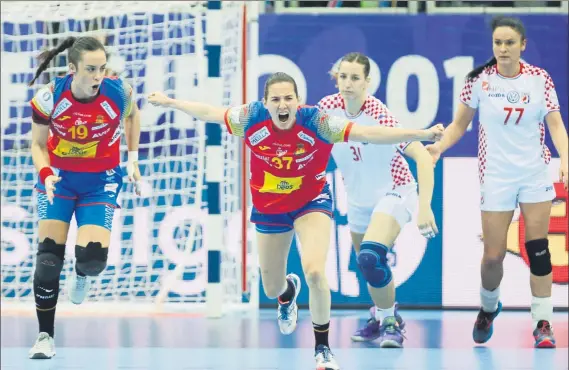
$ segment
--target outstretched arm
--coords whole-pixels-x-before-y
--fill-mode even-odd
[[[227,108],[217,107],[209,105],[204,103],[185,101],[170,98],[161,92],[155,92],[149,95],[148,100],[149,103],[155,106],[160,106],[172,108],[182,111],[191,116],[201,121],[218,123],[220,124],[224,123],[224,118]]]
[[[439,147],[441,154],[457,143],[462,137],[465,133],[468,127],[474,116],[476,110],[464,104],[459,104],[455,117],[451,124],[447,127],[445,131],[444,136],[436,145]]]
[[[377,144],[393,144],[410,141],[439,141],[444,130],[443,126],[439,124],[428,129],[422,130],[405,129],[396,127],[368,126],[353,124],[349,132],[348,140],[351,141],[363,142]]]

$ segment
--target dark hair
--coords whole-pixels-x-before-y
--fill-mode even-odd
[[[103,50],[107,54],[104,45],[97,39],[93,37],[87,36],[76,38],[71,36],[66,39],[56,47],[52,49],[43,51],[38,57],[40,63],[33,79],[28,86],[32,86],[36,80],[47,68],[52,59],[57,55],[67,49],[68,49],[68,61],[76,66],[81,59],[82,52],[87,51],[92,51]]]
[[[369,58],[365,55],[361,53],[357,52],[351,52],[342,57],[342,58],[334,67],[329,73],[333,79],[337,79],[337,77],[340,65],[343,62],[355,62],[363,65],[364,69],[364,77],[367,78],[370,72],[370,63]]]
[[[264,91],[264,98],[267,100],[269,87],[274,84],[282,82],[288,82],[292,84],[293,84],[296,97],[298,98],[298,90],[297,85],[294,79],[289,75],[283,72],[276,72],[271,75],[267,80],[265,84]]]
[[[523,24],[519,19],[510,17],[502,16],[497,16],[492,19],[491,26],[493,32],[499,27],[508,27],[512,29],[517,32],[520,36],[522,41],[525,40],[526,36],[525,28]],[[498,63],[495,57],[493,57],[486,62],[486,63],[475,68],[467,74],[467,80],[471,80],[475,78],[485,69]]]

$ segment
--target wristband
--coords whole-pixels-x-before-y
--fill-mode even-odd
[[[128,154],[128,158],[127,160],[129,164],[131,164],[135,162],[138,162],[138,151],[129,151]]]
[[[45,167],[41,169],[39,173],[40,181],[41,184],[45,184],[45,179],[49,176],[55,175],[51,167]]]

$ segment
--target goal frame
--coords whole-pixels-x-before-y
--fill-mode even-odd
[[[219,124],[205,122],[206,139],[205,168],[206,195],[208,202],[206,224],[211,231],[204,238],[203,246],[207,251],[207,282],[205,303],[168,302],[164,297],[158,297],[152,302],[95,302],[87,301],[79,308],[65,301],[58,303],[58,313],[69,314],[107,314],[111,312],[115,314],[157,314],[172,313],[201,314],[213,318],[220,317],[227,312],[240,311],[257,311],[259,304],[259,291],[258,274],[252,281],[248,275],[249,265],[257,261],[250,261],[251,250],[256,257],[256,248],[254,241],[248,239],[248,213],[250,206],[247,171],[248,151],[243,142],[240,143],[241,158],[240,162],[241,186],[240,190],[241,212],[241,257],[243,265],[241,271],[240,283],[242,294],[242,305],[228,305],[223,302],[224,295],[221,282],[222,259],[220,255],[223,242],[223,221],[219,211],[221,199],[220,183],[224,168],[218,165],[223,163],[223,154],[220,141],[215,139],[221,135],[222,128]],[[241,103],[245,104],[250,98],[257,99],[257,81],[252,79],[251,69],[258,54],[258,19],[260,4],[254,1],[239,2],[243,7],[241,23],[242,30],[241,47],[241,89],[242,99]],[[2,298],[2,315],[33,313],[35,310],[32,302],[6,299]],[[218,60],[220,55],[222,30],[218,27],[206,27],[205,45],[209,58],[217,52]],[[201,1],[207,4],[206,23],[219,21],[221,17],[222,3],[231,3],[218,1]],[[221,87],[220,60],[214,61],[208,60],[208,84]],[[221,96],[218,101],[212,101],[211,104],[220,104]]]

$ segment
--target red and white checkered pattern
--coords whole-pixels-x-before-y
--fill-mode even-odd
[[[336,163],[342,173],[348,194],[348,199],[350,203],[362,205],[375,205],[379,197],[385,194],[386,190],[392,190],[400,186],[415,183],[415,180],[410,170],[407,162],[401,153],[409,143],[401,143],[393,145],[380,145],[352,143],[335,144],[332,152]],[[368,126],[379,125],[386,127],[401,127],[400,123],[380,100],[372,96],[367,97],[359,112],[356,116],[348,116],[345,110],[345,103],[340,93],[324,97],[317,106],[329,114],[348,118],[357,124]]]
[[[413,183],[415,180],[410,170],[407,162],[398,151],[392,159],[391,164],[391,173],[393,184],[392,190],[396,188],[396,187],[408,184]]]
[[[545,164],[549,164],[549,163],[551,159],[551,153],[549,149],[545,143],[545,126],[542,121],[539,123],[540,133],[540,143],[542,147],[542,153],[541,158],[543,158]]]
[[[476,79],[469,80],[466,82],[461,92],[459,97],[460,101],[470,106],[471,104],[474,85],[478,78],[474,78]]]
[[[487,153],[487,147],[486,134],[483,126],[481,124],[479,127],[478,156],[479,178],[480,185],[484,185],[484,177],[486,169]]]
[[[327,96],[321,99],[316,106],[317,107],[322,110],[326,111],[330,111],[336,109],[340,109],[344,110],[345,108],[344,101],[340,94],[338,93],[339,94],[335,94]]]

